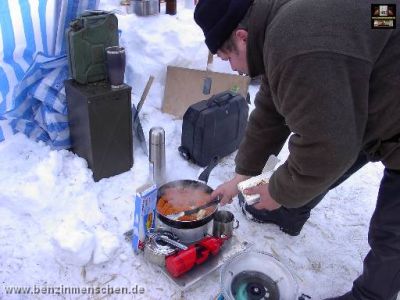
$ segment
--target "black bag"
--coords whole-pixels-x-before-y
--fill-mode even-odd
[[[201,101],[190,106],[185,113],[183,117],[181,144],[178,150],[184,158],[192,161],[198,165],[203,167],[208,165],[215,157],[221,158],[237,150],[242,139],[246,128],[249,110],[248,105],[244,97],[239,94],[230,91],[227,91],[214,95],[210,99]]]

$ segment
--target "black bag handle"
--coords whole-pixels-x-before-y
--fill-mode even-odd
[[[218,105],[218,106],[222,106],[226,104],[231,99],[237,95],[239,95],[238,94],[229,90],[227,90],[214,95],[209,99],[207,105],[210,106],[214,104],[214,103]]]
[[[214,156],[208,165],[199,176],[198,178],[199,180],[204,182],[207,183],[211,172],[217,165],[219,161],[219,157],[218,156]]]
[[[180,154],[184,159],[189,161],[191,158],[189,151],[183,146],[182,145],[178,147],[178,150]]]

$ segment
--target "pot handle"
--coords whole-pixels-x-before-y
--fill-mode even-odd
[[[233,229],[235,229],[239,228],[239,220],[235,219],[235,225],[233,225]]]
[[[212,170],[215,168],[219,161],[219,157],[215,155],[209,164],[199,176],[198,179],[206,183],[208,182],[209,176]]]
[[[157,238],[165,242],[182,250],[187,250],[188,248],[187,246],[177,241],[171,239],[165,236],[161,235],[160,234]]]

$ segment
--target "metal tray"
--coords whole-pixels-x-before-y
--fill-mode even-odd
[[[192,287],[203,278],[214,272],[220,268],[229,258],[252,247],[252,244],[246,241],[239,240],[234,234],[230,240],[226,241],[221,249],[219,254],[210,258],[202,264],[197,266],[188,272],[177,278],[171,277],[164,267],[157,266],[166,277],[179,288],[181,292],[182,292]]]

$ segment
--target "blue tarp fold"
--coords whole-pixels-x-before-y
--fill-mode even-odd
[[[84,11],[97,9],[99,0],[0,0],[0,142],[7,137],[6,132],[21,132],[36,141],[44,141],[55,149],[70,148],[69,131],[64,86],[64,80],[68,78],[68,71],[66,55],[66,45],[65,32],[71,21]],[[3,127],[11,126],[11,130]]]

